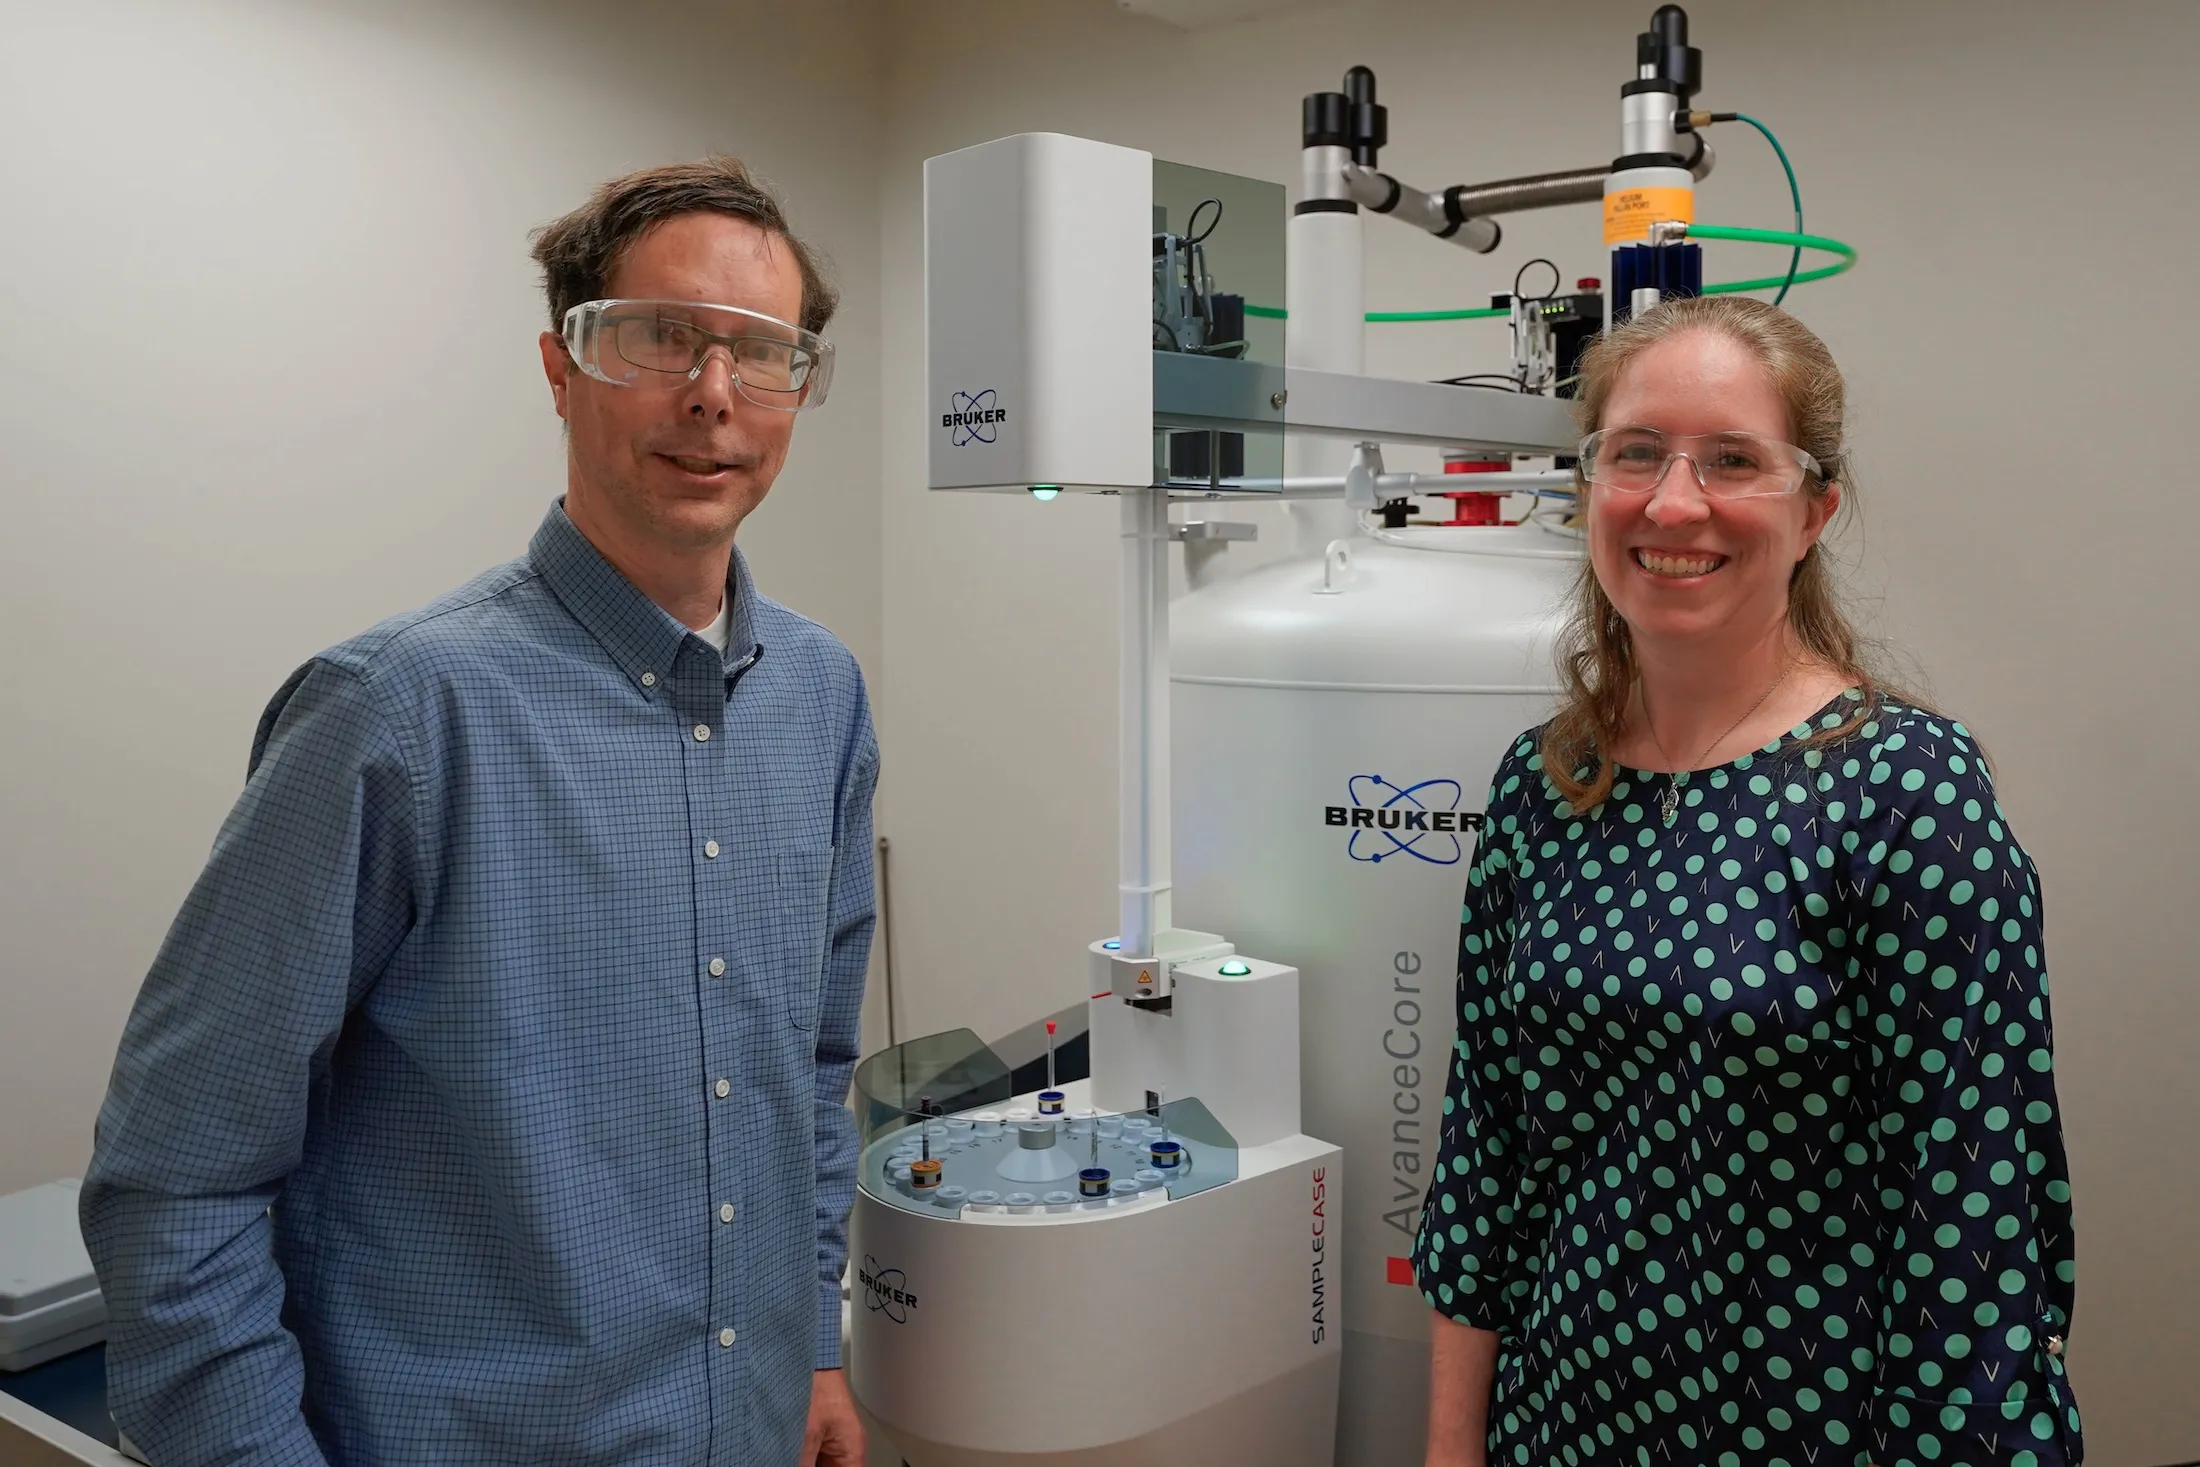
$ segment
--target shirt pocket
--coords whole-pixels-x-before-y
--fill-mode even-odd
[[[775,925],[778,935],[774,982],[783,995],[788,1019],[800,1031],[814,1031],[818,1025],[824,962],[826,954],[829,897],[834,851],[829,847],[781,851],[774,862]]]

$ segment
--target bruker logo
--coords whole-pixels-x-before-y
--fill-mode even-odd
[[[997,425],[1006,421],[1006,409],[998,405],[997,389],[987,388],[974,393],[954,392],[951,399],[952,410],[942,415],[942,427],[951,430],[951,445],[959,447],[972,442],[990,444],[996,441]]]
[[[858,1279],[864,1289],[867,1310],[882,1313],[893,1322],[905,1324],[909,1312],[917,1308],[918,1298],[908,1290],[904,1270],[881,1268],[874,1257],[866,1255],[862,1266],[858,1271]]]
[[[1324,806],[1325,826],[1350,828],[1346,854],[1354,861],[1378,863],[1401,854],[1435,865],[1455,865],[1463,856],[1459,833],[1482,830],[1485,818],[1483,813],[1457,810],[1463,788],[1457,780],[1438,778],[1399,787],[1378,775],[1354,775],[1348,782],[1349,806]]]

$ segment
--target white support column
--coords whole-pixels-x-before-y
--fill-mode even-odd
[[[1364,372],[1365,308],[1363,215],[1359,212],[1323,211],[1293,214],[1288,224],[1286,268],[1286,361],[1289,366],[1358,375]],[[1288,503],[1286,511],[1295,524],[1295,547],[1301,555],[1320,555],[1331,541],[1354,534],[1357,517],[1338,500],[1323,499]],[[1352,445],[1341,441],[1295,438],[1286,443],[1286,476],[1341,477],[1351,461]],[[1301,199],[1348,199],[1340,173],[1350,154],[1344,147],[1316,146],[1302,151]]]
[[[1121,492],[1121,617],[1119,709],[1119,878],[1121,955],[1127,958],[1153,956],[1156,935],[1172,926],[1170,887],[1170,803],[1169,752],[1167,490],[1150,487]]]

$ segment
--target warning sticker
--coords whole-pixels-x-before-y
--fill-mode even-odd
[[[1604,240],[1607,247],[1646,240],[1653,222],[1693,222],[1693,189],[1684,187],[1641,187],[1624,189],[1607,194],[1604,201]]]

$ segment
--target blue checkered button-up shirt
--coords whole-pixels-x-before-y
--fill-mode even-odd
[[[118,1425],[158,1467],[703,1464],[779,1467],[797,1460],[814,1369],[839,1364],[839,1288],[856,1145],[845,1105],[873,915],[871,804],[878,758],[858,668],[830,633],[756,594],[737,554],[729,581],[733,638],[724,655],[640,595],[554,506],[523,558],[317,657],[281,688],[261,721],[246,788],[152,968],[124,1034],[81,1207],[110,1314],[109,1391]]]

